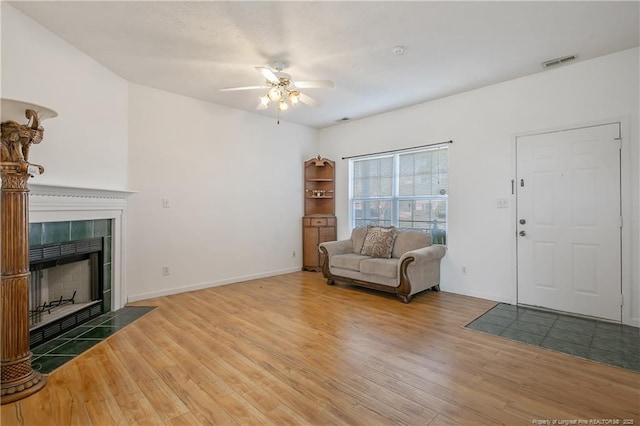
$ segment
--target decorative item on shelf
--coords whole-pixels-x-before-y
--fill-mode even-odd
[[[29,266],[29,219],[28,196],[29,192],[27,182],[30,177],[44,172],[44,167],[29,162],[30,145],[39,143],[43,140],[44,130],[40,123],[45,119],[57,116],[56,112],[38,105],[10,99],[1,99],[0,148],[0,172],[2,180],[0,227],[0,238],[5,249],[0,254],[1,294],[1,337],[2,355],[0,365],[1,372],[0,399],[2,404],[8,403],[22,399],[42,389],[46,383],[46,377],[32,369],[31,362],[32,354],[30,350],[28,291],[30,277]]]
[[[312,195],[311,196],[315,198],[330,197],[331,197],[334,191],[332,190],[306,190],[306,193],[310,191]]]
[[[43,140],[44,129],[39,123],[45,119],[57,116],[57,112],[41,106],[11,99],[1,99],[1,136],[0,159],[3,169],[15,169],[22,173],[30,172],[40,174],[44,172],[44,167],[29,163],[29,152],[31,144],[38,144]],[[28,121],[26,125],[17,122],[26,118]]]

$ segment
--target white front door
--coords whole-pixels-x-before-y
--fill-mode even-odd
[[[542,307],[617,321],[621,321],[621,228],[620,169],[620,131],[618,123],[520,137],[516,139],[517,161],[517,255],[518,303]]]

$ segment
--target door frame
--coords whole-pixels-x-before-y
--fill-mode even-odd
[[[518,274],[517,229],[518,211],[516,190],[517,168],[517,144],[518,138],[549,133],[559,132],[610,124],[619,124],[622,148],[620,166],[620,190],[621,212],[623,219],[623,226],[621,230],[621,289],[623,298],[622,315],[622,323],[627,325],[640,326],[640,318],[631,318],[631,240],[631,181],[630,168],[631,164],[629,140],[630,136],[629,126],[630,120],[627,116],[572,124],[513,134],[511,146],[512,169],[511,188],[511,196],[512,202],[510,231],[512,236],[511,241],[511,272],[513,279],[511,299],[511,304],[517,305],[518,295]]]

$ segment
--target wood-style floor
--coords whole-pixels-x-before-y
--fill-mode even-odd
[[[414,425],[484,424],[533,425],[538,420],[592,420],[627,419],[640,425],[640,374],[462,328],[495,304],[489,301],[442,292],[424,292],[406,305],[393,296],[341,285],[328,287],[319,273],[301,272],[145,301],[137,305],[157,305],[158,308],[52,373],[44,390],[17,403],[1,406],[2,425],[104,425],[117,424],[162,425],[239,424],[280,425],[285,424],[308,425],[340,424],[357,425],[409,424]]]

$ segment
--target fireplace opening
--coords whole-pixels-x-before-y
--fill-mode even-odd
[[[30,328],[30,346],[33,347],[48,341],[104,312],[103,289],[104,284],[103,269],[103,237],[62,243],[31,247],[30,252],[29,314]]]

